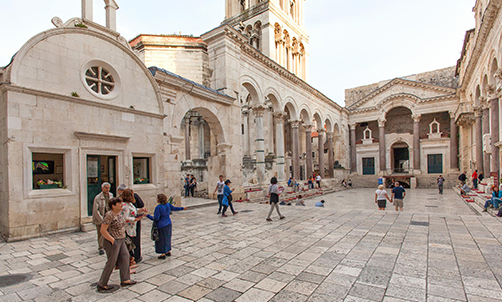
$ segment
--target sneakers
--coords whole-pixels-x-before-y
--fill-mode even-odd
[[[239,214],[238,213],[238,212],[234,212],[233,215]]]
[[[272,219],[271,218],[267,218],[266,221],[272,221]]]
[[[221,217],[227,217],[227,215],[226,214],[222,214]]]
[[[99,250],[99,255],[104,255],[105,254],[104,250]]]
[[[281,216],[280,219],[285,219],[285,216]]]

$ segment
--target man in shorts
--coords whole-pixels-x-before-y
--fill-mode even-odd
[[[405,189],[401,186],[400,185],[396,180],[394,188],[392,190],[392,198],[395,208],[396,211],[398,211],[398,207],[400,211],[403,211],[403,200],[406,195]]]

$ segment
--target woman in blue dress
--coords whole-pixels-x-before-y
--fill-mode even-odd
[[[222,217],[227,217],[227,215],[225,213],[229,206],[234,216],[235,215],[239,213],[235,211],[232,204],[232,200],[231,193],[236,189],[232,190],[230,189],[229,185],[231,182],[228,178],[225,182],[225,185],[223,195],[222,204],[223,206]]]
[[[148,215],[146,216],[155,222],[157,227],[159,231],[159,240],[155,242],[155,249],[156,253],[161,254],[158,258],[161,259],[166,259],[166,256],[171,256],[171,247],[172,227],[172,223],[170,217],[171,211],[181,211],[187,209],[183,207],[176,207],[169,203],[166,194],[157,194],[157,200],[158,204],[154,211],[154,216]]]

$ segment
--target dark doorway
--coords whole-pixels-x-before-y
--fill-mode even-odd
[[[406,147],[400,147],[396,148],[393,148],[393,156],[394,160],[393,163],[394,167],[393,172],[396,173],[405,173],[409,172],[409,149]]]
[[[115,197],[116,195],[117,180],[116,173],[116,156],[87,155],[87,184],[88,206],[88,216],[92,216],[92,212],[94,199],[101,191],[101,187],[102,183],[106,182],[110,183],[111,187],[110,191]]]
[[[375,173],[375,161],[373,157],[369,158],[362,158],[363,164],[363,175],[374,175]]]
[[[443,173],[442,164],[442,154],[428,154],[428,173],[431,174],[439,174]]]

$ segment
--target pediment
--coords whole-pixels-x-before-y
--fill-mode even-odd
[[[406,99],[415,103],[426,102],[436,100],[442,98],[450,98],[456,94],[456,89],[442,86],[407,80],[399,78],[395,78],[370,93],[347,108],[351,111],[367,111],[380,108],[389,101],[396,99]]]

